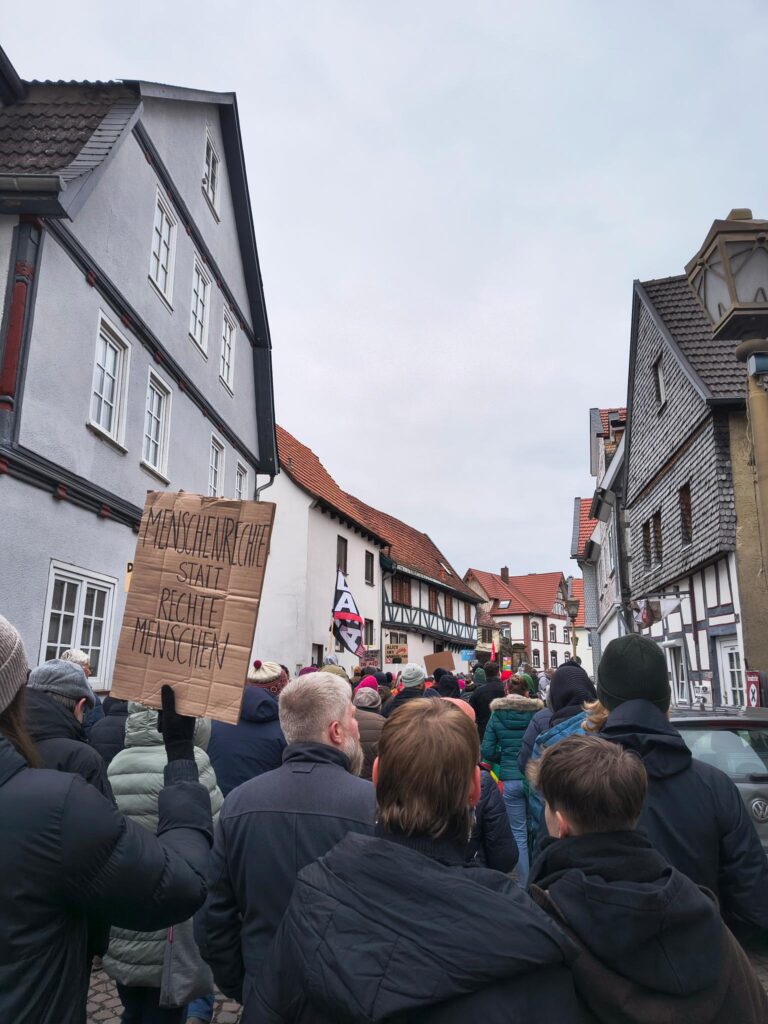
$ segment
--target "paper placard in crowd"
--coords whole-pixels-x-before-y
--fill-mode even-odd
[[[149,492],[141,521],[113,675],[112,695],[160,709],[160,688],[165,683],[173,684],[179,713],[237,723],[249,664],[275,513],[274,503],[213,498],[184,492]]]
[[[455,664],[453,654],[448,651],[445,651],[433,654],[424,656],[424,664],[428,675],[433,675],[436,668],[442,668],[453,673],[455,669]]]

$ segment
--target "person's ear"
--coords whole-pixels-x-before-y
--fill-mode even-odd
[[[329,724],[328,731],[328,735],[329,741],[332,746],[341,747],[344,741],[344,732],[343,727],[339,721],[333,721]]]
[[[557,822],[558,830],[558,837],[562,839],[574,834],[573,830],[568,820],[561,811],[557,810],[555,812],[555,818]]]
[[[378,755],[374,760],[372,768],[372,781],[374,786],[377,786],[378,780],[378,776],[379,760]]]
[[[468,804],[469,807],[475,807],[479,802],[481,794],[481,774],[479,766],[475,766],[474,771],[470,785]]]
[[[85,714],[85,709],[86,699],[82,698],[78,700],[73,710],[74,716],[79,722],[82,722]]]

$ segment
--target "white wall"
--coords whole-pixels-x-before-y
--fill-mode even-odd
[[[310,650],[307,634],[307,562],[308,524],[312,499],[292,482],[284,472],[276,478],[273,486],[264,492],[262,499],[276,503],[275,520],[253,648],[253,657],[264,661],[269,660],[284,664],[294,673],[297,665],[307,664]]]
[[[380,645],[381,597],[381,572],[379,562],[379,547],[336,519],[332,520],[328,514],[314,508],[309,512],[308,531],[306,630],[305,648],[302,653],[303,664],[310,664],[312,645],[321,644],[328,648],[330,620],[335,589],[337,561],[337,536],[344,536],[347,541],[347,581],[362,618],[372,619],[374,624],[374,646]],[[338,652],[332,647],[331,652],[338,658],[339,664],[349,672],[359,664],[359,659],[348,651]],[[368,550],[374,555],[374,586],[365,583],[365,554]]]
[[[576,631],[578,640],[577,651],[577,656],[581,659],[582,667],[590,677],[594,677],[594,671],[593,650],[589,643],[589,631],[579,626]]]

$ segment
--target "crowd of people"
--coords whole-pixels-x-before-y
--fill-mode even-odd
[[[86,655],[74,649],[30,671],[19,633],[0,616],[0,1020],[34,1024],[84,1024],[90,972],[95,961],[117,982],[125,1024],[198,1024],[212,1020],[214,986],[243,1005],[242,1024],[373,1022],[439,1024],[543,1020],[579,1024],[627,1022],[766,1024],[768,1000],[743,950],[743,943],[768,939],[768,861],[732,780],[711,765],[695,760],[669,719],[670,693],[664,654],[653,641],[635,634],[607,646],[594,683],[575,660],[539,675],[523,664],[513,674],[490,661],[467,676],[408,663],[394,673],[343,670],[333,659],[295,674],[275,662],[255,661],[248,672],[237,725],[181,716],[171,686],[162,687],[162,711],[93,694]]]

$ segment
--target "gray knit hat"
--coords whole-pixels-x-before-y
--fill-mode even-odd
[[[426,677],[426,672],[421,666],[414,663],[410,663],[405,666],[402,672],[400,680],[404,688],[416,687],[425,681]]]
[[[95,707],[96,699],[81,667],[73,662],[57,659],[46,661],[31,672],[28,684],[29,688],[55,693],[74,701],[78,701],[84,698],[89,708]]]
[[[0,712],[4,711],[11,703],[20,689],[25,685],[29,671],[25,650],[19,633],[7,619],[0,615]]]
[[[367,687],[357,690],[353,698],[353,703],[356,707],[364,709],[377,709],[381,707],[382,701],[378,689],[374,689]]]

